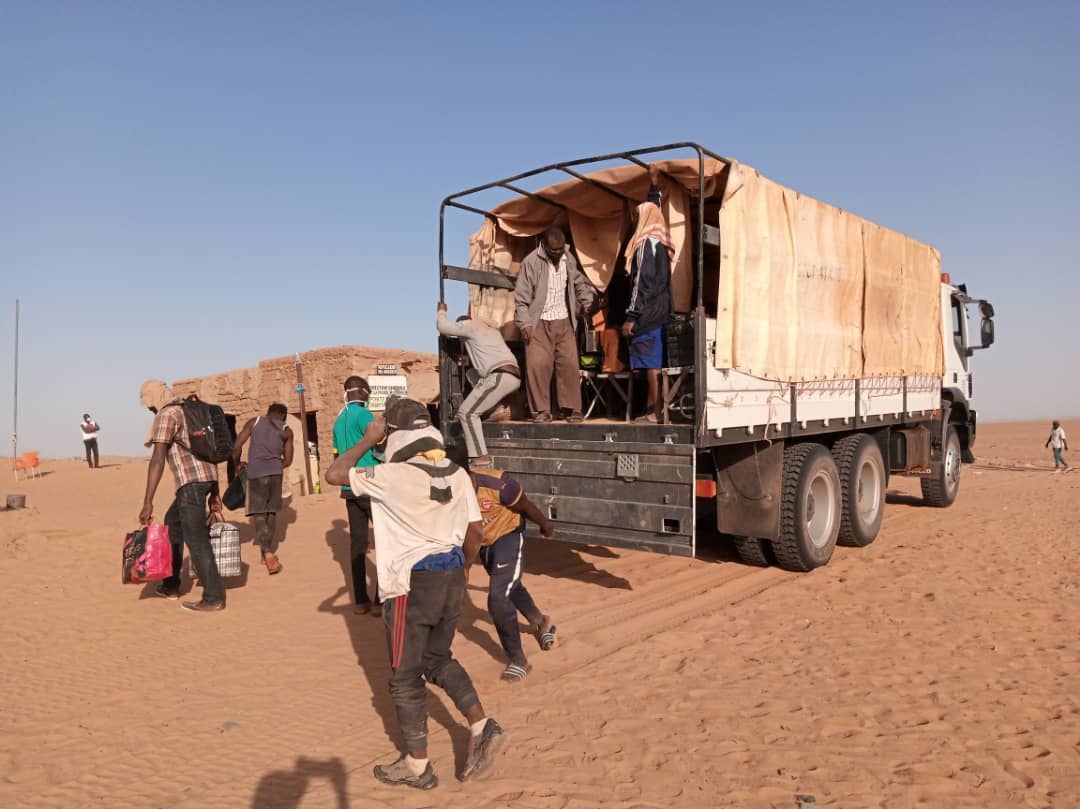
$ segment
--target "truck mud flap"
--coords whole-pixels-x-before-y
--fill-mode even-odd
[[[692,443],[679,443],[678,438],[689,438],[689,432],[665,426],[603,428],[599,425],[560,426],[515,424],[485,425],[485,436],[496,467],[509,473],[521,482],[531,500],[557,523],[555,538],[572,542],[644,550],[683,556],[695,555],[695,451]],[[536,528],[530,524],[527,533],[536,535]]]

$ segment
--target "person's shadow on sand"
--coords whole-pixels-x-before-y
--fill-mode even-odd
[[[319,604],[318,611],[342,616],[348,631],[356,659],[366,678],[372,697],[372,705],[382,721],[385,734],[402,751],[404,747],[389,691],[390,666],[388,658],[386,631],[384,621],[369,614],[357,614],[354,610],[350,589],[351,571],[350,539],[346,521],[338,518],[326,535],[326,540],[335,560],[341,567],[344,585]],[[446,728],[451,737],[455,754],[455,770],[460,771],[464,766],[469,740],[469,730],[463,719],[452,716],[441,701],[429,692],[428,707],[429,718]]]
[[[327,783],[334,789],[337,809],[350,809],[346,790],[347,774],[341,758],[322,760],[299,757],[293,769],[271,771],[260,779],[252,799],[251,809],[296,809],[311,788],[318,788]]]
[[[226,512],[226,520],[236,525],[240,533],[240,539],[241,545],[254,544],[255,540],[252,518],[246,515],[245,506],[233,511]],[[275,531],[279,546],[285,545],[289,537],[289,529],[297,520],[297,512],[288,499],[277,514]]]
[[[629,590],[633,587],[628,580],[600,568],[582,557],[586,555],[602,558],[617,558],[617,554],[609,549],[601,546],[588,546],[556,540],[549,540],[527,535],[526,544],[526,572],[533,575],[572,579],[608,588]],[[558,522],[554,528],[558,532]]]

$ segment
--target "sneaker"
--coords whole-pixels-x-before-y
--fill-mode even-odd
[[[382,783],[393,786],[402,785],[422,790],[429,790],[435,788],[438,784],[438,779],[429,761],[423,773],[418,776],[412,774],[405,760],[405,756],[401,756],[397,761],[387,765],[376,765],[373,770],[374,777]]]
[[[492,764],[496,755],[501,749],[505,741],[505,735],[500,725],[490,717],[479,737],[471,736],[467,760],[459,780],[465,781],[478,777],[486,772]]]

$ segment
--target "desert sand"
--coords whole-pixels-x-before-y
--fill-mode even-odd
[[[343,809],[391,808],[665,809],[669,807],[796,808],[799,795],[812,795],[817,806],[851,809],[924,807],[1080,807],[1080,474],[1052,474],[1044,423],[985,425],[976,448],[981,463],[965,468],[959,501],[948,511],[920,507],[917,481],[894,479],[882,534],[868,549],[839,548],[830,566],[807,575],[743,566],[718,542],[698,561],[536,540],[530,544],[526,584],[557,621],[561,644],[546,654],[527,639],[534,670],[523,685],[501,684],[502,654],[485,606],[486,575],[475,569],[455,652],[472,675],[487,709],[509,733],[504,754],[486,779],[461,785],[452,774],[463,758],[467,730],[442,692],[432,690],[430,750],[442,784],[433,793],[383,787],[371,777],[371,766],[396,755],[382,622],[351,613],[345,587],[348,542],[343,503],[332,493],[293,500],[280,553],[285,571],[270,579],[251,544],[244,545],[247,576],[231,584],[224,614],[195,614],[119,580],[121,539],[136,524],[146,460],[110,459],[96,472],[75,461],[44,461],[42,478],[0,488],[28,495],[27,510],[0,513],[0,673],[5,701],[0,716],[0,807]],[[172,489],[167,474],[158,497],[157,516],[163,515]]]

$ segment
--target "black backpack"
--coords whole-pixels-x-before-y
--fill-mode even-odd
[[[192,394],[179,403],[184,415],[190,446],[180,444],[201,460],[215,464],[227,461],[231,456],[234,446],[233,438],[223,410],[220,406],[201,401],[196,395]]]

